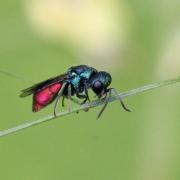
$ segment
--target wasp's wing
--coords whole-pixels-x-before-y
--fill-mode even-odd
[[[62,82],[67,79],[68,79],[68,75],[67,74],[64,74],[57,76],[46,80],[36,84],[32,86],[21,91],[20,97],[25,97],[38,92],[52,85],[57,83]]]

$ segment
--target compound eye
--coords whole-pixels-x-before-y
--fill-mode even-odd
[[[95,90],[96,89],[101,89],[102,87],[102,83],[100,81],[96,81],[93,86]]]
[[[95,81],[92,88],[96,95],[98,95],[98,96],[102,93],[103,89],[103,85],[101,81]]]

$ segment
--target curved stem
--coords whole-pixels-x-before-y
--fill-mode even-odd
[[[138,94],[139,94],[146,91],[161,87],[173,84],[179,82],[180,82],[180,77],[176,78],[175,78],[167,80],[149,84],[144,86],[139,87],[125,92],[120,93],[116,95],[112,96],[108,99],[108,102],[113,102],[111,101],[119,100],[119,98],[123,99],[124,98]],[[44,117],[37,120],[31,121],[26,122],[15,127],[2,131],[0,131],[0,137],[22,130],[26,128],[40,124],[51,120],[56,118],[54,117],[53,115],[49,115],[49,116]],[[99,106],[107,102],[103,99],[99,100],[100,99],[93,101],[92,102],[81,105],[79,107],[71,109],[71,111],[66,111],[58,113],[57,114],[56,119],[58,117],[68,115],[70,114],[78,111],[87,109]]]

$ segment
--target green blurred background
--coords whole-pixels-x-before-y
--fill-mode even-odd
[[[16,74],[33,81],[37,82],[66,71],[71,65],[86,64],[111,72],[113,79],[112,87],[124,91],[148,83],[174,77],[180,75],[180,0],[174,0],[119,1],[113,0],[61,0],[29,0],[25,1],[13,0],[0,1],[0,69]],[[72,180],[121,180],[180,180],[180,149],[179,132],[180,128],[179,93],[179,84],[156,90],[126,99],[126,104],[134,111],[130,113],[124,112],[117,102],[111,103],[98,122],[95,118],[99,108],[92,109],[87,113],[72,114],[22,131],[5,137],[0,138],[0,180]],[[21,89],[28,87],[30,83],[2,75],[0,77],[1,86],[0,91],[1,96],[0,107],[0,129],[3,130],[17,125],[52,113],[52,104],[37,114],[31,113],[31,97],[23,99],[18,98]]]

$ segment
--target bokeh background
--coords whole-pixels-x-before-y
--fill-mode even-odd
[[[124,91],[148,83],[174,77],[180,75],[180,0],[148,0],[144,1],[114,0],[16,0],[0,1],[0,69],[16,74],[34,82],[38,82],[55,75],[63,73],[71,66],[79,64],[86,64],[111,72],[113,79],[112,87]],[[179,84],[159,89],[126,99],[126,103],[134,111],[130,113],[124,112],[117,102],[112,102],[98,122],[95,118],[99,108],[92,109],[87,113],[72,114],[22,131],[5,137],[0,138],[0,179],[5,180],[77,180],[180,180],[180,110],[180,88]],[[23,99],[18,98],[20,90],[33,84],[22,81],[0,74],[1,85],[0,92],[0,129],[2,130],[52,113],[52,104],[37,114],[31,113],[31,97]]]

